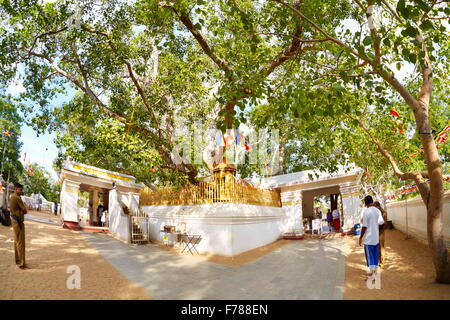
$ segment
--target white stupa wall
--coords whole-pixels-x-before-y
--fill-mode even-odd
[[[163,242],[164,233],[162,231],[165,225],[176,226],[177,230],[185,227],[188,234],[201,235],[202,239],[196,249],[200,252],[229,256],[236,255],[246,251],[260,247],[278,240],[286,228],[286,213],[284,208],[233,203],[217,203],[213,204],[166,206],[144,206],[140,208],[149,215],[149,236],[151,241]]]

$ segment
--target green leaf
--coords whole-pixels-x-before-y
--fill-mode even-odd
[[[363,44],[367,46],[368,45],[370,45],[373,41],[371,36],[366,36],[363,41]]]
[[[420,29],[424,31],[429,30],[434,28],[434,27],[431,21],[430,20],[426,20],[419,26],[420,28]]]
[[[402,31],[401,34],[405,36],[406,37],[416,37],[417,33],[418,35],[417,29],[410,25],[411,26],[409,26]]]

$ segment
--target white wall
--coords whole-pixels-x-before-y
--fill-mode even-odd
[[[420,197],[418,197],[405,201],[401,201],[391,202],[387,204],[388,219],[392,221],[395,228],[405,232],[408,227],[408,234],[423,240],[427,241],[427,215],[425,205]],[[443,218],[443,231],[449,247],[450,249],[450,191],[447,191],[444,195]],[[408,219],[406,224],[406,215]]]
[[[302,205],[300,204],[296,204],[294,205],[284,205],[283,208],[284,209],[286,214],[286,218],[283,232],[296,232],[300,234],[303,234],[303,224]]]
[[[348,231],[353,228],[355,224],[362,222],[362,213],[363,211],[360,205],[360,200],[358,196],[343,196],[342,201],[343,205],[343,209],[344,221],[343,231]]]
[[[164,225],[174,225],[178,229],[185,223],[187,233],[201,235],[202,239],[197,247],[197,251],[228,256],[235,255],[273,242],[280,238],[285,229],[286,219],[285,209],[278,207],[259,206],[244,204],[230,204],[217,203],[213,204],[168,206],[144,206],[140,208],[149,215],[149,235],[151,240],[162,242]]]
[[[127,215],[125,215],[120,205],[120,201],[126,202],[128,195],[123,195],[115,189],[109,191],[109,208],[108,208],[110,223],[109,228],[109,232],[118,238],[125,242],[129,243],[131,239],[130,230],[130,217]]]

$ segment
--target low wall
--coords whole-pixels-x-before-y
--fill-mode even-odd
[[[388,219],[392,220],[394,227],[410,235],[422,240],[427,241],[427,214],[425,205],[420,197],[401,201],[391,202],[387,204]],[[448,191],[444,194],[443,217],[443,230],[447,245],[450,249],[450,191]]]
[[[286,217],[285,210],[280,207],[263,206],[234,203],[216,203],[210,204],[167,206],[142,206],[141,209],[149,215],[149,236],[152,241],[163,242],[163,234],[164,225],[174,225],[177,229],[184,228],[188,234],[202,235],[202,239],[197,248],[198,252],[203,252],[228,256],[232,256],[273,242],[280,238],[286,227]]]

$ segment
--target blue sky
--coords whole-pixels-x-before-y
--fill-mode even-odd
[[[24,163],[24,157],[26,152],[27,162],[33,163],[37,163],[45,168],[51,175],[54,180],[58,180],[58,176],[53,167],[53,162],[58,154],[58,150],[54,142],[56,135],[53,133],[48,133],[37,135],[33,128],[25,124],[21,128],[21,141],[23,144],[21,150],[21,162]],[[20,81],[17,81],[6,89],[8,94],[17,95],[25,90]],[[72,91],[69,95],[61,95],[52,101],[52,104],[57,106],[69,101],[73,95]]]

